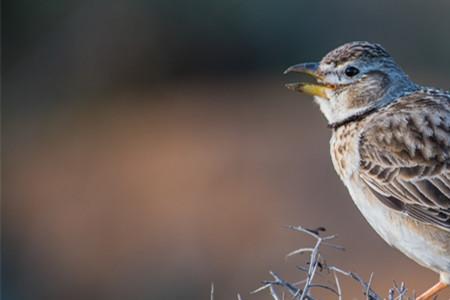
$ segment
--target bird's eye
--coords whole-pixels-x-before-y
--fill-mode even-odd
[[[352,77],[358,74],[359,72],[360,71],[356,68],[352,66],[350,66],[345,69],[345,75],[349,77]]]

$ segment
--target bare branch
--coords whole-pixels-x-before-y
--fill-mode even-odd
[[[273,285],[269,285],[271,286],[269,287],[271,295],[274,300],[280,300],[280,299],[276,293],[275,289],[274,289]]]
[[[214,300],[214,284],[212,281],[211,285],[210,296],[210,300]]]
[[[370,300],[369,298],[369,294],[370,288],[372,282],[373,276],[373,272],[372,272],[369,278],[369,283],[368,281],[367,286],[365,294],[367,295],[367,299]]]
[[[296,250],[295,250],[287,254],[286,257],[289,257],[297,254],[301,254],[307,252],[313,252],[314,250],[314,248],[301,248]]]
[[[325,246],[342,251],[346,249],[339,245],[329,242],[337,237],[337,235],[320,236],[326,230],[322,226],[315,229],[310,229],[300,226],[288,226],[289,229],[306,234],[312,237],[316,240],[314,247],[305,247],[292,251],[285,256],[288,257],[300,254],[309,253],[309,259],[306,263],[306,267],[297,266],[298,269],[306,274],[306,278],[292,283],[285,280],[274,272],[269,272],[274,279],[262,282],[262,286],[251,292],[251,294],[259,293],[264,290],[268,289],[273,299],[277,300],[284,299],[284,290],[292,295],[292,299],[301,300],[314,300],[311,290],[317,288],[328,290],[337,296],[339,300],[343,300],[342,291],[339,279],[340,276],[345,276],[351,278],[355,281],[363,288],[363,292],[368,300],[383,300],[372,288],[372,285],[374,277],[372,272],[367,282],[360,277],[357,273],[346,271],[334,265],[329,265],[320,252],[320,247]],[[394,281],[394,287],[389,290],[388,300],[408,300],[407,295],[407,290],[403,282],[398,286]],[[212,284],[211,295],[211,299],[213,300],[214,287]],[[281,299],[277,291],[277,287],[281,288]],[[317,281],[316,276],[320,276],[323,280]],[[239,294],[238,295],[238,300],[242,300]],[[302,284],[302,288],[296,287]],[[319,283],[325,281],[325,284]]]
[[[341,300],[342,300],[342,291],[341,289],[339,280],[337,274],[335,270],[333,270],[333,275],[335,279],[337,289],[338,293],[338,299]]]

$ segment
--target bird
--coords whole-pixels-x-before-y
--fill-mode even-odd
[[[330,153],[334,167],[360,212],[377,233],[389,244],[419,264],[439,274],[439,282],[418,296],[418,300],[431,299],[450,284],[450,93],[444,90],[423,86],[413,82],[387,51],[380,44],[363,41],[347,43],[331,51],[318,62],[296,64],[288,68],[285,73],[302,73],[311,76],[314,82],[297,82],[285,84],[288,89],[313,96],[332,131],[330,142]]]

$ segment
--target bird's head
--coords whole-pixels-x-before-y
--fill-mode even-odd
[[[292,83],[285,85],[290,89],[315,96],[315,100],[330,124],[338,123],[378,107],[385,105],[406,92],[415,88],[414,84],[394,61],[387,51],[379,45],[367,42],[352,42],[343,45],[329,52],[319,63],[305,63],[291,66],[284,73],[296,72],[308,74],[316,79],[316,83]]]

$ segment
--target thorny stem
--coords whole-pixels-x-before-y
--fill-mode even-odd
[[[275,285],[286,289],[292,295],[292,299],[303,300],[314,300],[310,293],[311,288],[320,288],[325,289],[337,295],[338,299],[343,300],[342,291],[339,280],[339,275],[350,277],[361,285],[368,300],[383,300],[371,287],[373,277],[373,273],[371,274],[368,282],[364,281],[358,274],[351,272],[345,271],[335,266],[329,265],[324,261],[319,249],[323,245],[339,250],[344,250],[344,247],[328,242],[337,237],[336,235],[320,236],[320,232],[326,231],[323,227],[311,230],[300,226],[288,226],[288,228],[295,231],[304,233],[316,239],[315,247],[311,248],[301,248],[291,252],[286,256],[289,257],[298,254],[310,253],[308,268],[297,267],[306,273],[305,279],[292,284],[286,281],[272,271],[270,273],[274,280],[270,281],[264,281],[262,286],[251,293],[257,293],[268,288],[271,295],[274,300],[279,300],[280,298],[275,289]],[[388,297],[389,300],[400,300],[415,299],[414,293],[411,299],[407,297],[407,290],[403,282],[399,287],[394,281],[394,288],[390,289]],[[316,271],[328,270],[334,276],[334,287],[313,282],[316,274],[322,275]],[[303,289],[297,288],[296,285],[304,283]],[[397,291],[398,296],[394,297]],[[284,300],[284,293],[282,298]]]

